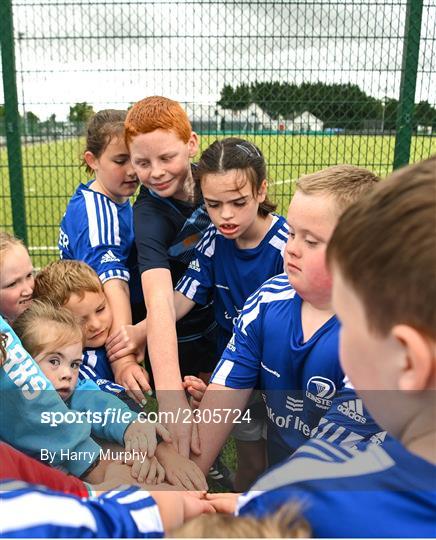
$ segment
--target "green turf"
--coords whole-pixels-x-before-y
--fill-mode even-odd
[[[392,169],[395,140],[394,136],[336,135],[329,136],[315,135],[280,135],[244,135],[262,149],[268,164],[270,198],[278,203],[278,213],[285,213],[291,194],[293,181],[303,174],[334,164],[347,163],[368,167],[378,173],[384,175]],[[80,166],[80,156],[84,142],[82,138],[58,140],[54,142],[29,144],[23,147],[23,157],[28,239],[35,267],[40,267],[57,257],[56,247],[58,232],[58,225],[69,199],[79,182],[86,178],[83,170]],[[1,190],[0,227],[11,230],[12,219],[6,151],[4,147],[0,152],[0,184]],[[436,151],[436,138],[420,136],[412,139],[411,162],[427,157]],[[201,135],[201,148],[203,149],[216,139],[215,135]]]

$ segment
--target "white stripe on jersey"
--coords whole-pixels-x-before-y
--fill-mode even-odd
[[[112,234],[111,219],[110,210],[108,202],[109,201],[105,198],[101,197],[102,207],[106,217],[107,229],[107,243],[112,245],[113,241]]]
[[[208,227],[205,234],[202,239],[197,246],[197,249],[209,258],[213,256],[215,251],[215,247],[216,233],[217,233],[216,229],[213,225]]]
[[[291,289],[288,279],[286,274],[281,274],[276,276],[263,284],[260,289],[256,291],[250,296],[248,298],[244,306],[244,311],[246,311],[256,304],[260,295],[264,292],[267,291],[274,293],[274,291],[281,291]]]
[[[109,205],[112,216],[112,228],[114,237],[113,242],[116,245],[120,245],[121,241],[119,233],[119,222],[117,209],[115,204],[114,203],[109,201]]]
[[[369,445],[365,451],[352,454],[341,452],[340,448],[320,440],[312,440],[297,450],[291,459],[267,473],[253,484],[252,490],[257,492],[275,489],[302,481],[318,480],[330,478],[341,478],[357,476],[380,472],[392,467],[396,464],[389,455],[381,446]],[[250,491],[246,496],[240,498],[239,508],[257,495]],[[317,447],[316,458],[312,459],[302,454],[311,453],[311,447]],[[336,454],[337,458],[333,463],[331,454]],[[318,458],[324,455],[324,461]]]
[[[190,277],[184,276],[180,281],[178,287],[177,285],[177,290],[189,299],[193,299],[198,289],[200,282]]]
[[[20,494],[13,498],[3,498],[1,503],[2,513],[2,518],[1,531],[3,535],[7,535],[8,530],[12,531],[17,529],[19,522],[19,529],[23,529],[48,524],[69,527],[85,527],[95,532],[97,531],[97,525],[95,519],[90,510],[81,504],[78,498],[68,498],[64,496],[57,496],[51,493],[44,493],[32,492]],[[56,507],[56,511],[52,510]]]
[[[104,220],[104,216],[103,203],[101,197],[94,197],[95,203],[96,201],[96,206],[98,215],[100,231],[100,242],[103,244],[106,238],[106,228]]]
[[[291,299],[296,295],[295,291],[291,288],[286,288],[284,291],[282,287],[277,291],[273,291],[263,290],[263,286],[254,305],[249,311],[243,311],[239,321],[238,326],[245,335],[247,326],[256,319],[259,313],[261,305],[272,302]]]
[[[149,533],[155,531],[163,531],[164,528],[163,525],[158,507],[156,505],[146,508],[135,510],[131,510],[130,514],[136,525],[139,531],[143,533]]]
[[[91,367],[91,368],[95,368],[98,358],[96,354],[95,350],[89,350],[84,353],[82,358],[86,361],[85,365]]]
[[[233,362],[229,360],[224,360],[220,366],[218,368],[213,378],[213,383],[215,384],[219,384],[223,386],[226,386],[226,380],[229,374],[230,373],[234,366],[234,362]]]
[[[277,235],[275,235],[270,239],[269,244],[271,245],[277,249],[282,253],[284,252],[284,247],[285,249],[286,242],[284,239],[280,239]]]
[[[95,247],[100,245],[99,232],[97,216],[95,204],[94,199],[94,193],[87,191],[82,191],[85,201],[86,210],[88,219],[88,223],[89,239],[91,247]]]

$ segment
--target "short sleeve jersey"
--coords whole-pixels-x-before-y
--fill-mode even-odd
[[[304,342],[301,320],[302,300],[289,283],[285,273],[269,280],[248,299],[235,326],[234,333],[223,354],[211,378],[211,382],[232,388],[258,388],[262,390],[266,405],[268,424],[268,451],[270,464],[274,464],[291,454],[308,439],[321,418],[328,410],[336,393],[344,384],[344,376],[338,359],[338,337],[339,323],[335,316],[329,319],[308,341]]]
[[[139,194],[133,206],[135,238],[137,247],[139,270],[141,274],[146,271],[159,268],[167,269],[171,272],[173,287],[183,274],[192,258],[195,246],[202,237],[205,231],[210,224],[210,219],[202,204],[194,204],[170,198],[163,198],[141,185]],[[199,333],[204,332],[214,323],[213,309],[210,303],[203,307],[197,306],[186,316],[177,323],[177,332],[178,338],[197,337]]]
[[[89,189],[92,181],[87,184],[80,184],[70,200],[60,226],[59,242],[60,256],[64,259],[72,259],[84,261],[96,271],[102,283],[112,279],[120,279],[129,283],[131,294],[131,301],[135,303],[141,301],[142,296],[137,265],[136,247],[134,242],[133,219],[133,212],[129,201],[119,204],[113,201],[107,196]]]
[[[23,482],[5,481],[0,483],[0,501],[2,512],[2,535],[9,538],[159,538],[164,536],[163,524],[157,504],[148,492],[135,486],[122,486],[101,495],[87,499],[73,496]]]
[[[184,276],[177,285],[176,289],[190,299],[199,304],[206,304],[212,291],[214,295],[215,318],[219,326],[221,342],[220,354],[230,339],[234,324],[247,298],[268,279],[283,272],[283,254],[288,234],[288,227],[285,219],[277,215],[272,215],[273,221],[269,230],[257,247],[249,249],[240,249],[234,240],[227,239],[218,231],[214,225],[210,225],[202,239],[196,247],[194,256]]]
[[[239,499],[238,515],[261,517],[273,512],[285,503],[299,500],[302,504],[302,510],[311,527],[313,537],[357,538],[414,537],[434,538],[436,534],[436,466],[411,453],[392,437],[381,446],[369,445],[364,451],[352,452],[322,440],[312,439],[296,451],[293,456],[268,472],[255,482],[251,489]]]

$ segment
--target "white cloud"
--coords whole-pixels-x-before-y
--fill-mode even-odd
[[[24,97],[26,110],[32,110],[43,118],[54,112],[61,118],[68,114],[69,105],[82,101],[92,103],[95,109],[110,106],[123,107],[147,95],[162,94],[184,102],[216,102],[223,84],[235,85],[256,80],[354,82],[371,95],[398,97],[401,65],[405,1],[387,5],[374,1],[341,4],[325,2],[280,4],[270,1],[259,5],[249,2],[227,3],[177,2],[132,2],[128,0],[95,0],[92,4],[79,0],[70,0],[69,5],[52,0],[45,0],[42,6],[20,3],[14,7],[16,41],[17,72],[19,101]],[[417,91],[417,101],[424,99],[436,104],[435,55],[436,7],[427,3],[424,12]]]

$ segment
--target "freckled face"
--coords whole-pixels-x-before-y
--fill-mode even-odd
[[[129,146],[133,166],[142,184],[162,197],[171,197],[185,201],[188,197],[185,187],[185,183],[190,174],[190,158],[194,157],[198,149],[198,138],[194,132],[186,144],[175,132],[161,129],[157,129],[151,132],[134,137]]]

